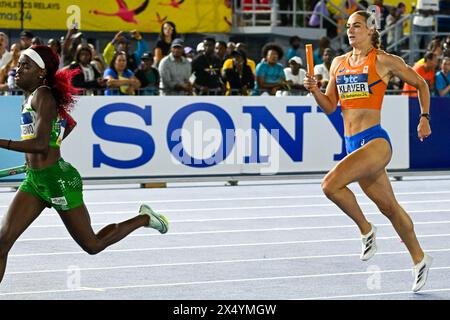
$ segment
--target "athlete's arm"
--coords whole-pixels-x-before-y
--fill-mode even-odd
[[[409,66],[405,63],[403,59],[397,56],[389,54],[380,54],[377,59],[381,64],[382,68],[388,72],[390,76],[396,76],[405,82],[414,87],[418,90],[418,96],[420,104],[421,113],[429,113],[430,109],[430,90],[425,80]],[[431,134],[431,128],[428,119],[420,116],[418,128],[418,137],[422,140]]]
[[[77,122],[73,119],[71,115],[69,114],[64,110],[65,111],[60,112],[60,116],[65,119],[67,120],[66,129],[65,127],[63,138],[62,137],[63,141],[72,131],[77,124]]]
[[[322,93],[318,85],[318,82],[315,78],[308,74],[307,73],[304,82],[305,88],[311,92],[314,97],[316,101],[323,111],[327,114],[331,114],[336,110],[339,99],[337,90],[335,73],[337,68],[342,60],[345,59],[345,56],[339,56],[334,59],[331,65],[330,70],[330,79],[327,86],[325,93]]]
[[[31,139],[19,141],[0,140],[0,147],[20,152],[29,153],[33,153],[48,154],[52,125],[52,121],[57,117],[57,111],[56,102],[49,88],[42,88],[38,89],[31,102],[31,105],[35,108],[36,114],[35,137]]]
[[[380,61],[383,67],[390,73],[390,77],[394,76],[398,77],[405,82],[414,87],[418,90],[419,100],[421,105],[421,109],[422,113],[429,113],[430,105],[430,93],[428,85],[424,79],[415,71],[409,66],[405,63],[403,59],[397,56],[389,54],[382,54],[378,56],[378,61]]]

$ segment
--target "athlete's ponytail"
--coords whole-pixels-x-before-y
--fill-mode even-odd
[[[379,49],[381,46],[381,39],[379,31],[375,29],[374,32],[371,37],[371,43],[374,48]]]

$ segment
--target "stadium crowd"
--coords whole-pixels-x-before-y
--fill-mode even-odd
[[[196,45],[186,44],[179,35],[173,22],[167,21],[162,24],[158,39],[152,48],[139,31],[118,32],[101,52],[92,43],[88,43],[81,32],[74,25],[61,40],[52,38],[45,42],[40,38],[33,35],[32,31],[25,30],[20,33],[20,43],[9,43],[8,35],[0,30],[0,95],[15,94],[20,93],[16,87],[14,79],[21,50],[25,50],[33,44],[46,44],[56,51],[60,58],[60,68],[67,70],[76,70],[72,85],[79,89],[79,94],[90,95],[272,95],[282,96],[307,94],[302,82],[306,73],[301,50],[302,39],[297,36],[290,37],[288,50],[283,50],[282,45],[272,42],[264,44],[259,57],[248,57],[247,43],[238,43],[218,41],[211,37],[207,37]],[[426,46],[428,51],[412,66],[428,83],[433,95],[450,96],[450,36],[432,38],[432,33],[427,29],[427,35],[412,39],[419,46]],[[342,49],[335,53],[330,44],[330,38],[324,37],[319,41],[314,53],[315,75],[320,81],[321,88],[325,89],[328,81],[331,62],[336,54],[343,54]],[[405,5],[401,2],[395,7],[385,6],[382,0],[375,0],[374,4],[380,7],[382,14],[382,24],[389,26],[399,20],[405,12]],[[312,3],[313,14],[309,18],[309,27],[317,27],[317,15],[322,14],[329,15],[327,1],[319,0]],[[388,89],[400,91],[413,96],[417,93],[398,79],[392,79]],[[403,33],[403,26],[388,33],[383,42],[386,48],[399,36],[394,33]],[[418,16],[429,17],[434,12],[421,10],[417,9]],[[357,10],[357,6],[348,6],[348,15]],[[367,1],[360,1],[360,5],[367,6]],[[331,35],[335,35],[338,31],[331,31]]]

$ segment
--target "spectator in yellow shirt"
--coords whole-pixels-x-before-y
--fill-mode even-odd
[[[247,51],[247,45],[241,42],[236,45],[236,50],[244,54],[247,58],[247,64],[250,68],[251,69],[254,76],[257,74],[255,72],[256,68],[256,64],[254,60],[248,58]],[[234,59],[230,58],[226,60],[225,60],[223,64],[222,71],[226,69],[232,69],[233,67],[233,60]]]

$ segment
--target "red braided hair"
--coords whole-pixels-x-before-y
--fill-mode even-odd
[[[31,48],[38,53],[44,62],[47,73],[44,80],[44,84],[50,87],[57,104],[59,112],[66,111],[64,112],[69,112],[73,109],[75,101],[73,95],[78,92],[76,88],[72,86],[71,80],[73,76],[79,72],[79,70],[58,70],[59,66],[59,57],[50,47],[41,45],[33,45]]]

